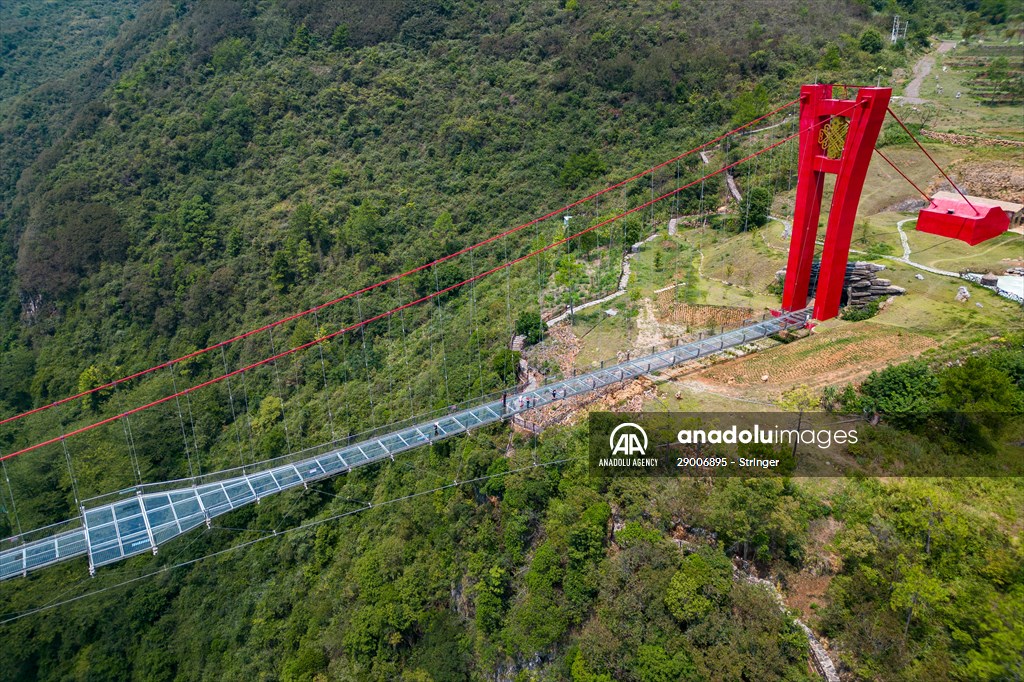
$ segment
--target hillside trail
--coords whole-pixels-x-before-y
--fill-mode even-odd
[[[913,78],[907,85],[901,98],[902,103],[917,104],[924,104],[927,100],[920,97],[920,90],[926,77],[930,74],[935,62],[935,55],[939,54],[943,54],[953,49],[956,45],[956,41],[943,41],[934,53],[923,56],[915,65],[913,69]]]

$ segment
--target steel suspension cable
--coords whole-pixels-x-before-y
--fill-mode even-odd
[[[178,392],[175,379],[173,366],[170,366],[170,371],[172,379],[172,387],[174,391],[173,395],[177,408],[183,441],[188,462],[190,478],[195,476],[191,455],[189,447],[179,398],[183,394]]]
[[[435,290],[436,318],[438,322],[440,346],[441,350],[444,385],[446,403],[451,404],[452,400],[449,384],[449,373],[446,350],[444,331],[444,316],[441,298],[439,294],[439,281],[436,265],[433,269],[435,284]]]
[[[0,466],[2,466],[2,472],[7,486],[8,492],[11,502],[11,510],[9,513],[9,518],[13,518],[14,522],[12,530],[16,527],[19,536],[23,534],[23,530],[21,525],[20,518],[17,512],[16,503],[12,485],[10,479],[6,461],[6,457],[0,456]]]
[[[923,198],[931,204],[933,203],[930,197],[916,184],[891,160],[876,147],[873,151],[877,154],[917,191],[921,194]]]
[[[539,222],[544,221],[628,184],[680,159],[698,152],[765,119],[798,103],[800,99],[794,99],[772,110],[765,114],[663,162],[637,173],[632,176],[552,211],[452,253],[313,307],[266,324],[207,347],[67,397],[53,402],[0,420],[0,425],[5,424],[103,390],[108,389],[119,383],[126,383],[130,381],[250,337],[259,333],[306,316],[317,310],[321,310],[429,268],[520,231]]]
[[[946,173],[944,169],[939,165],[898,116],[894,113],[890,107],[887,107],[887,111],[900,126],[910,137],[918,147],[961,197],[975,212],[976,215],[980,215],[980,211],[973,205],[967,197],[952,180]]]
[[[466,279],[387,311],[381,313],[295,347],[218,377],[213,378],[182,390],[173,394],[69,432],[66,437],[77,435],[171,400],[176,400],[181,396],[220,382],[231,376],[251,370],[349,332],[398,312],[448,293],[468,284],[515,265],[531,257],[560,246],[566,242],[612,223],[648,207],[650,202],[645,202],[619,214],[570,235],[557,240],[543,247],[493,267]],[[702,181],[725,172],[796,137],[799,132],[722,167],[692,182],[658,196],[653,201],[661,201]],[[56,437],[5,455],[2,459],[8,459],[59,441]]]
[[[372,426],[376,428],[376,417],[373,396],[373,385],[371,381],[369,366],[367,358],[365,331],[365,326],[360,327],[361,346],[365,380],[367,385],[367,389],[370,411],[370,421]],[[361,297],[356,297],[357,307],[357,312],[359,319],[363,319],[362,310]]]
[[[122,428],[132,467],[138,486],[143,483],[139,461],[134,445],[133,439],[130,434],[130,418],[126,417],[122,422]],[[123,395],[118,392],[118,387],[115,385],[114,390],[116,396],[120,411],[124,410],[124,402]],[[62,430],[64,429],[63,422],[63,416],[61,416]]]

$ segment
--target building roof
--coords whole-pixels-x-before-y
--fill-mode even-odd
[[[976,206],[996,206],[1009,213],[1015,214],[1024,210],[1024,204],[997,200],[988,198],[967,195],[968,201]],[[957,192],[943,191],[938,191],[933,195],[932,199],[940,199],[947,200],[962,201],[961,196]]]

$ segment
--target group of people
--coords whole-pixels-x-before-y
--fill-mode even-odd
[[[529,395],[521,395],[516,398],[514,405],[516,410],[529,409],[537,405],[537,401],[536,397]],[[566,389],[562,389],[560,395],[558,389],[552,388],[550,391],[551,400],[555,400],[560,398],[566,398],[568,394]],[[508,412],[508,395],[506,391],[502,396],[502,412]]]
[[[530,409],[537,406],[537,397],[529,395],[521,395],[516,398],[514,406],[516,410]],[[560,394],[558,389],[552,388],[550,391],[551,400],[555,400],[561,398],[565,399],[568,395],[567,390],[563,388]],[[503,391],[502,398],[502,413],[508,412],[508,393]],[[442,434],[439,422],[435,422],[433,426],[434,437],[438,437]],[[457,409],[456,405],[451,405],[448,409],[449,413],[454,413]]]

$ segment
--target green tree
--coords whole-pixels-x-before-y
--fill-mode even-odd
[[[507,348],[502,348],[496,352],[492,360],[492,368],[499,377],[503,384],[508,385],[515,381],[517,368],[522,354],[518,351],[513,351]]]
[[[883,49],[884,45],[882,36],[878,31],[873,28],[868,28],[860,34],[859,45],[860,49],[871,54],[877,54]]]
[[[247,52],[246,45],[244,41],[239,37],[224,39],[215,49],[211,58],[211,63],[217,73],[222,73],[238,69],[242,64]]]
[[[271,259],[270,280],[274,287],[280,292],[287,293],[295,282],[297,274],[291,256],[286,248],[278,248]]]
[[[82,371],[78,378],[77,389],[80,394],[111,382],[112,374],[108,368],[96,365],[91,365]],[[91,411],[96,411],[101,403],[113,392],[109,388],[91,393],[83,397],[83,404]]]
[[[289,219],[289,226],[294,236],[308,240],[312,244],[317,245],[323,253],[330,247],[330,232],[328,228],[327,220],[323,214],[309,202],[303,202],[296,207]]]
[[[195,253],[197,245],[200,251],[212,250],[216,243],[217,236],[210,223],[212,216],[212,208],[201,195],[194,195],[182,202],[177,211],[178,242],[182,248]]]
[[[505,570],[499,566],[492,566],[477,584],[475,605],[476,609],[476,624],[484,633],[492,633],[499,629],[504,611],[504,595],[506,587],[506,579]]]
[[[835,43],[828,43],[819,64],[822,69],[829,70],[838,70],[841,66],[841,56],[839,48]]]
[[[306,54],[312,45],[313,39],[312,35],[307,26],[303,23],[297,27],[293,36],[290,46],[292,50],[300,54]]]
[[[682,624],[690,625],[700,622],[727,600],[732,580],[732,565],[728,558],[722,553],[711,548],[702,548],[683,559],[681,567],[671,579],[665,594],[665,604],[672,616]]]
[[[516,323],[516,334],[526,336],[526,345],[532,345],[540,342],[543,338],[545,325],[541,318],[540,314],[534,311],[524,311],[518,317]]]
[[[598,177],[606,172],[606,165],[596,151],[591,151],[584,153],[572,154],[566,162],[560,175],[560,183],[567,189],[574,189],[586,182]]]
[[[570,670],[572,682],[612,682],[612,678],[609,674],[601,673],[593,673],[588,665],[586,659],[581,651],[577,651]]]
[[[358,206],[352,209],[342,229],[344,243],[352,250],[361,250],[364,246],[377,253],[384,248],[386,241],[382,233],[381,212],[379,205],[371,201],[365,201]]]
[[[895,611],[901,611],[905,614],[904,635],[905,641],[913,618],[919,617],[948,599],[948,592],[941,581],[927,574],[920,564],[910,562],[905,555],[900,554],[897,559],[896,566],[900,579],[894,583],[890,601],[891,608]]]
[[[812,409],[820,404],[820,400],[807,385],[801,384],[782,393],[778,401],[779,407],[787,411],[795,412],[804,411]]]
[[[735,98],[735,108],[731,124],[738,126],[746,123],[764,114],[769,110],[770,98],[767,88],[762,84],[758,83],[755,87],[742,93]]]
[[[260,435],[270,430],[283,417],[283,402],[279,397],[272,395],[268,395],[261,400],[257,413],[253,417],[251,421],[253,432]]]
[[[961,33],[965,41],[969,40],[973,37],[982,33],[983,27],[980,13],[971,11],[967,13],[964,17]]]
[[[744,215],[744,228],[759,227],[767,223],[773,199],[770,191],[762,187],[754,187],[747,192],[743,203]]]
[[[583,264],[568,254],[564,254],[557,263],[556,268],[555,281],[559,286],[568,287],[582,282],[585,275],[585,269]]]
[[[346,48],[348,46],[350,37],[350,31],[348,25],[343,23],[337,25],[332,32],[330,41],[331,45],[334,49],[339,50]]]
[[[933,407],[938,385],[937,378],[926,363],[918,361],[888,367],[883,370],[871,373],[861,386],[862,402],[865,408],[905,423],[909,423],[919,418],[922,412],[926,412]]]
[[[637,652],[637,661],[636,672],[640,682],[677,682],[699,679],[698,673],[691,659],[684,649],[677,651],[674,656],[670,656],[662,646],[645,644],[640,646]]]

